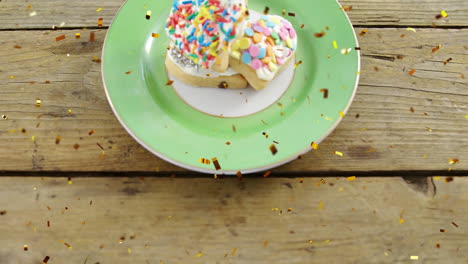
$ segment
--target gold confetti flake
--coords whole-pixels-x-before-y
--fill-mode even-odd
[[[127,250],[128,254],[131,254],[132,252],[131,248],[128,248]]]
[[[297,68],[301,63],[302,65],[302,60],[298,61],[294,66],[294,68]]]
[[[340,111],[339,110],[340,117],[342,118],[346,117],[345,116],[344,112]]]
[[[63,244],[66,246],[70,249],[72,249],[72,246],[70,244],[66,243]]]
[[[212,161],[214,166],[216,170],[220,170],[221,168],[221,167],[216,157],[214,158],[212,158],[211,161]]]
[[[103,25],[103,18],[98,18],[98,23],[97,21],[98,27],[102,27]]]
[[[347,177],[348,182],[349,181],[353,181],[356,180],[356,176],[349,176],[351,177]]]
[[[35,142],[33,141],[35,141],[35,136],[31,136],[31,141]]]
[[[419,260],[419,256],[410,256],[410,260]]]
[[[456,164],[460,162],[460,160],[455,158],[451,158],[453,159],[449,159],[449,164]]]
[[[57,42],[65,39],[67,37],[65,35],[61,35],[61,36],[56,37],[56,40]]]
[[[465,115],[465,119],[468,119],[468,115]]]
[[[278,151],[275,145],[273,143],[269,148],[272,154],[275,155]]]
[[[432,49],[432,53],[433,53],[439,50],[442,46],[443,45],[439,44],[437,46]]]
[[[14,76],[12,75],[9,76],[10,79],[14,79]]]
[[[323,202],[321,201],[319,201],[318,208],[318,210],[322,210],[323,208]]]
[[[36,99],[36,107],[41,107],[41,103],[42,103],[41,99]]]
[[[342,152],[338,151],[333,152],[336,153],[334,154],[342,157],[344,156]]]
[[[400,224],[402,224],[406,221],[404,219],[400,218],[399,221]]]
[[[445,10],[442,10],[441,12],[441,16],[445,18],[446,17],[448,17],[448,15]]]
[[[409,27],[405,29],[408,31],[416,32],[417,31],[413,28]]]
[[[200,163],[208,165],[211,164],[210,160],[209,159],[201,158],[199,160]]]
[[[311,143],[311,148],[315,150],[318,150],[319,146],[320,145],[314,142]]]
[[[230,255],[234,255],[236,253],[237,249],[238,248],[234,248],[231,253]]]
[[[75,38],[78,39],[82,36],[81,35],[80,33],[75,33]]]
[[[97,9],[96,8],[96,12],[100,12],[103,8],[101,7]]]
[[[30,15],[28,16],[32,17],[37,15],[37,13],[38,12],[34,11],[28,14]]]
[[[338,46],[337,41],[334,41],[332,42],[334,49],[338,49]]]
[[[155,38],[159,38],[160,36],[160,34],[158,33],[152,33],[152,37]]]
[[[263,247],[267,247],[269,243],[268,239],[267,241],[266,239],[263,244]]]
[[[60,144],[61,138],[60,136],[56,136],[55,143],[56,144]]]
[[[197,258],[201,258],[199,257],[203,256],[203,253],[200,251],[196,256]]]
[[[28,251],[28,245],[24,245],[23,247],[24,251]]]

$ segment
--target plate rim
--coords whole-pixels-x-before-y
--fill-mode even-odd
[[[307,153],[312,150],[309,146],[295,154],[280,161],[263,166],[250,169],[236,171],[226,170],[213,171],[213,169],[205,169],[188,165],[177,161],[167,157],[163,154],[149,146],[142,140],[127,126],[118,113],[110,97],[106,83],[104,73],[104,54],[108,36],[115,19],[120,12],[122,8],[126,5],[129,0],[126,0],[119,8],[112,20],[106,33],[103,43],[101,55],[101,77],[106,97],[114,115],[129,135],[139,143],[143,147],[151,153],[164,161],[177,166],[181,168],[196,172],[208,174],[231,175],[236,175],[239,171],[243,174],[251,174],[269,170],[286,164],[294,160],[299,156]],[[356,50],[357,54],[357,75],[352,94],[347,103],[346,107],[342,112],[346,115],[354,99],[358,89],[361,73],[360,75],[361,67],[361,50]],[[346,11],[344,11],[343,7],[338,0],[335,0],[348,21],[348,25],[353,33],[355,41],[356,47],[359,47],[359,42],[353,25]],[[322,143],[336,128],[342,122],[343,118],[339,118],[335,122],[328,130],[325,134],[315,141],[318,144]]]

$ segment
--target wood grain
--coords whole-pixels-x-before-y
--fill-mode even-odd
[[[468,55],[466,43],[468,29],[420,29],[416,33],[401,29],[370,29],[366,35],[359,37],[362,53],[362,69],[360,87],[350,111],[336,131],[316,150],[274,172],[372,171],[397,170],[468,170],[468,140],[466,133],[468,126],[468,82],[464,75],[468,75]],[[183,172],[183,170],[160,160],[139,146],[123,129],[113,115],[105,97],[100,76],[100,64],[92,60],[94,56],[100,56],[105,30],[94,30],[96,42],[88,42],[90,31],[68,30],[64,31],[0,31],[0,115],[6,115],[8,120],[0,119],[0,170],[28,171],[148,171]],[[65,35],[67,39],[57,42],[55,37]],[[449,159],[460,159],[458,164],[449,164]],[[432,49],[439,44],[443,45],[441,49],[433,53]],[[335,156],[334,151],[343,151],[344,157]],[[36,107],[36,98],[42,99],[41,107]],[[77,32],[82,33],[79,40],[74,37]],[[411,69],[417,70],[413,75],[408,75]],[[449,58],[453,59],[447,64],[442,63]],[[57,135],[62,139],[56,144]]]
[[[77,27],[97,27],[98,18],[103,18],[103,26],[108,26],[121,5],[126,1],[122,0],[86,0],[65,2],[61,0],[2,0],[0,4],[0,29],[41,29],[50,28],[54,25],[58,26],[65,21],[64,28]],[[345,0],[340,2],[345,6],[352,6],[352,10],[348,12],[352,22],[356,26],[429,26],[436,25],[442,27],[453,27],[468,26],[466,15],[468,11],[468,2],[463,0],[427,0],[423,2],[416,0]],[[449,17],[440,19],[435,18],[443,9],[448,13]],[[31,12],[36,12],[36,16],[30,16]],[[99,12],[95,11],[102,8]]]
[[[5,177],[0,179],[0,231],[0,259],[3,264],[24,263],[39,263],[46,256],[50,257],[48,264],[63,263],[151,263],[312,263],[413,263],[410,256],[418,256],[421,263],[464,263],[468,258],[468,217],[467,202],[468,178],[454,178],[452,183],[438,177],[426,179],[434,192],[429,194],[410,187],[400,177],[384,178],[358,178],[351,182],[344,178],[324,178],[325,184],[321,183],[319,178],[306,178],[302,184],[298,178],[244,178],[244,182],[236,179],[122,178],[72,178],[69,185],[67,178]],[[28,245],[28,251],[23,250],[24,245]]]

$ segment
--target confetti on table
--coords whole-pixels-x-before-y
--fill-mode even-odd
[[[325,89],[320,89],[320,92],[323,93],[323,98],[327,99],[328,98],[328,94],[329,90],[324,88]]]
[[[340,111],[339,110],[340,117],[342,118],[346,117],[345,116],[344,112]]]
[[[128,254],[131,254],[132,252],[131,248],[128,248],[127,250]]]
[[[454,222],[452,222],[452,226],[453,225],[457,228],[459,228],[458,224],[457,224]]]
[[[294,17],[297,15],[295,13],[289,12],[288,11],[288,16]]]
[[[234,255],[236,253],[237,249],[238,248],[234,248],[231,253],[231,255]]]
[[[445,10],[442,10],[441,12],[441,16],[444,17],[448,17],[448,15]]]
[[[354,181],[356,178],[356,176],[351,176],[346,178],[348,179],[346,180],[350,181]]]
[[[155,38],[159,38],[160,36],[160,34],[158,33],[152,33],[152,37]]]
[[[80,33],[75,33],[75,38],[78,39],[82,36],[81,35]]]
[[[24,245],[23,247],[24,251],[28,251],[28,245]]]
[[[212,158],[211,161],[212,161],[214,166],[216,170],[220,170],[221,168],[221,167],[216,157],[214,158]]]
[[[63,244],[66,246],[70,249],[72,249],[72,246],[70,244],[66,243]]]
[[[344,156],[342,152],[338,151],[333,152],[336,153],[334,154],[342,157]]]
[[[95,32],[90,32],[89,41],[90,42],[94,42],[95,40]]]
[[[361,36],[365,36],[363,35],[367,34],[368,30],[367,29],[363,29],[359,34]]]
[[[411,69],[409,72],[409,76],[410,74],[411,76],[417,71],[415,69]]]
[[[410,256],[410,259],[413,260],[419,260],[419,256]]]
[[[74,144],[73,147],[75,150],[78,150],[80,146],[79,144]]]
[[[443,45],[439,44],[437,46],[432,49],[432,53],[433,53],[439,50],[442,46]]]
[[[56,41],[60,41],[65,39],[67,37],[65,35],[61,35],[61,36],[56,37]]]
[[[321,201],[319,201],[318,208],[318,210],[322,210],[323,208],[323,202]]]
[[[449,63],[449,62],[453,60],[452,58],[449,58],[443,62],[444,64],[445,65]]]
[[[151,10],[149,10],[146,12],[146,16],[145,16],[147,20],[149,20],[151,16],[151,12],[152,14]]]
[[[41,107],[41,101],[42,103],[41,99],[36,99],[36,107]]]
[[[97,22],[98,26],[98,27],[102,27],[103,25],[103,18],[98,18],[98,24]]]
[[[211,163],[209,159],[201,158],[199,160],[200,163],[210,165],[208,164],[212,164]]]
[[[451,158],[453,159],[449,159],[449,164],[456,164],[460,162],[460,160],[455,158]]]
[[[47,262],[51,259],[49,258],[51,257],[47,256],[43,259],[42,264],[47,264]]]
[[[263,244],[263,247],[267,247],[269,243],[268,239],[267,241],[266,239]]]
[[[169,81],[165,84],[168,86],[172,85],[174,82],[173,80],[167,80]]]
[[[18,45],[15,45],[14,48],[19,49],[23,48],[22,47]]]
[[[103,8],[99,7],[101,8],[96,9],[96,12],[100,12]]]
[[[341,9],[345,11],[346,12],[348,12],[352,10],[352,6],[344,6],[339,9]]]
[[[334,41],[332,42],[334,49],[338,49],[338,46],[337,41]]]
[[[399,221],[400,224],[402,224],[406,221],[404,219],[400,218]]]
[[[132,71],[128,71],[124,73],[128,74],[127,75],[132,73]]]
[[[195,256],[198,258],[202,256],[203,254],[204,253],[200,252]]]
[[[55,144],[59,144],[61,140],[61,137],[60,136],[56,136],[55,143]]]
[[[416,32],[417,31],[413,28],[409,27],[405,29],[408,31]]]
[[[8,118],[6,115],[2,115],[2,119],[7,120]]]
[[[38,12],[34,11],[28,14],[30,15],[28,16],[32,17],[37,15],[37,13]]]
[[[265,178],[269,177],[271,175],[271,171],[268,171],[264,173],[263,176]]]

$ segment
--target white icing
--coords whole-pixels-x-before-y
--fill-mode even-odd
[[[229,67],[226,71],[222,73],[206,69],[202,67],[198,67],[198,70],[196,67],[179,64],[170,53],[170,51],[168,51],[166,55],[170,58],[169,59],[183,71],[187,74],[189,75],[206,78],[224,76],[230,76],[238,74],[239,73],[233,70],[233,69]],[[211,74],[208,77],[207,74]]]

